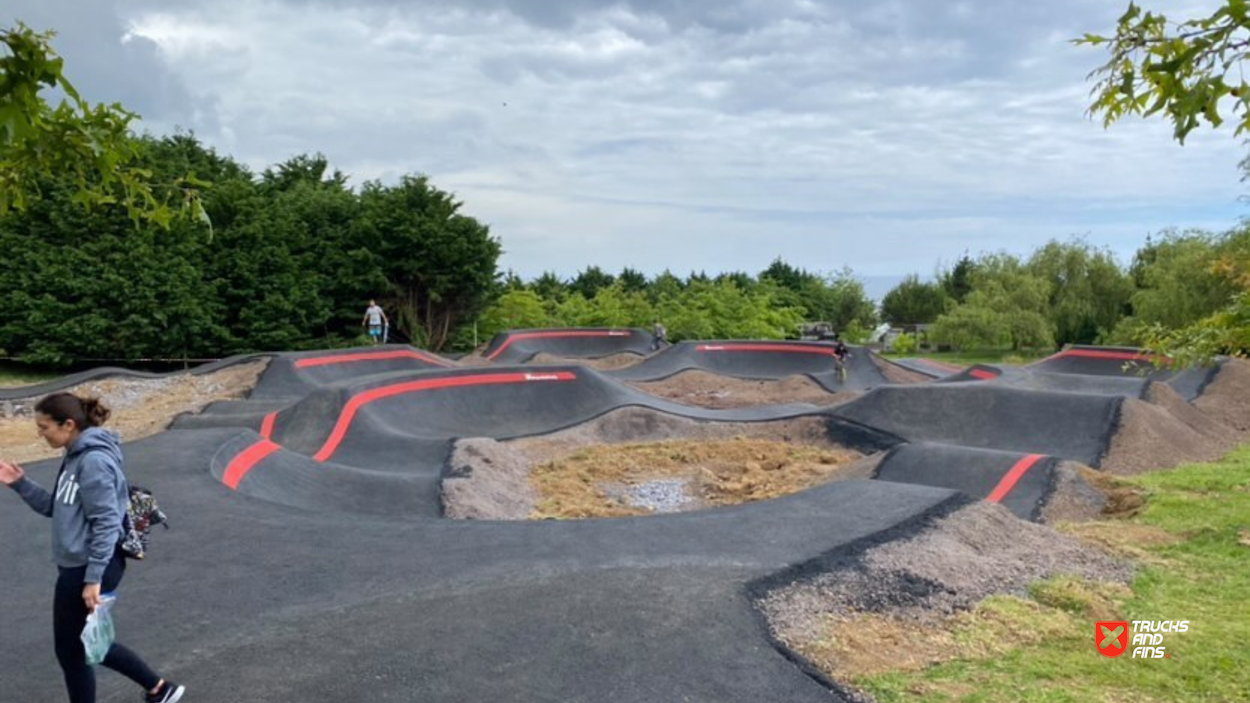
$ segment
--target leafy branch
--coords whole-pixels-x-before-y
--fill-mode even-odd
[[[50,47],[54,32],[37,32],[19,22],[14,28],[0,30],[0,144],[0,216],[12,210],[25,210],[31,199],[41,197],[41,185],[51,174],[72,174],[77,190],[73,200],[88,209],[106,205],[123,207],[135,225],[147,221],[167,229],[176,215],[186,213],[211,227],[199,194],[209,184],[188,176],[166,184],[151,184],[152,172],[132,165],[139,153],[128,127],[137,116],[117,103],[93,105],[84,99],[63,73],[63,59]],[[47,89],[58,90],[65,96],[54,108],[40,94]]]
[[[1115,36],[1088,34],[1072,41],[1076,45],[1108,46],[1111,58],[1087,77],[1095,81],[1089,115],[1101,116],[1105,127],[1131,113],[1147,117],[1163,112],[1174,126],[1174,138],[1182,144],[1186,136],[1205,121],[1215,128],[1222,124],[1221,102],[1231,99],[1230,111],[1237,123],[1235,135],[1250,129],[1250,86],[1240,70],[1250,51],[1250,9],[1248,0],[1230,0],[1210,16],[1177,23],[1169,22],[1165,15],[1144,11],[1133,2],[1118,21]]]

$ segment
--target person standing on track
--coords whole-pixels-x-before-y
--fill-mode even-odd
[[[122,469],[123,460],[118,435],[100,428],[111,413],[99,400],[61,392],[45,397],[35,405],[35,420],[39,435],[52,448],[66,450],[52,493],[25,476],[24,470],[15,463],[0,460],[0,482],[10,487],[36,512],[52,519],[53,556],[59,572],[54,591],[53,614],[54,647],[71,703],[96,703],[95,669],[88,665],[81,636],[89,614],[102,602],[102,593],[112,593],[119,585],[127,565],[120,545],[124,537],[123,518],[129,506],[129,486]],[[101,663],[142,686],[147,703],[175,703],[182,698],[186,688],[160,677],[138,655],[115,641]]]
[[[653,332],[653,339],[651,347],[651,351],[659,351],[667,341],[667,332],[666,327],[658,320],[654,323]]]
[[[362,319],[362,326],[367,324],[368,334],[372,343],[377,344],[382,343],[383,325],[389,326],[389,320],[380,306],[377,305],[375,300],[370,299],[368,307]]]

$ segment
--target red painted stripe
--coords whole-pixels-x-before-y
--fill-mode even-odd
[[[703,344],[696,346],[696,352],[717,352],[721,351],[732,352],[778,352],[815,354],[829,356],[833,354],[832,348],[826,347],[792,345],[774,344],[763,344],[738,343],[734,344]]]
[[[985,500],[992,503],[998,503],[1009,493],[1024,474],[1041,459],[1046,458],[1042,454],[1031,454],[1020,459],[1002,478]]]
[[[515,341],[534,338],[584,337],[625,337],[632,336],[632,330],[599,330],[593,331],[576,330],[572,331],[551,331],[511,334],[499,348],[486,357],[487,360],[492,360],[498,356]]]
[[[279,445],[275,444],[267,439],[263,439],[250,446],[234,458],[227,467],[221,481],[232,490],[236,490],[239,483],[247,473],[266,457],[280,449]]]
[[[992,380],[998,377],[997,375],[989,371],[978,369],[974,369],[969,372],[969,375],[975,378],[983,380]]]
[[[549,373],[534,372],[530,373],[505,373],[470,375],[421,380],[385,386],[364,391],[352,397],[345,405],[330,435],[322,447],[312,458],[317,461],[325,461],[331,457],[345,436],[357,411],[366,404],[385,398],[407,393],[454,387],[554,381],[569,381],[577,379],[573,372],[553,372]]]
[[[300,369],[335,364],[403,358],[412,358],[445,367],[451,365],[444,361],[422,353],[409,350],[393,350],[389,351],[365,352],[301,359],[295,362],[295,368]]]
[[[1159,355],[1148,355],[1137,352],[1106,350],[1076,349],[1069,349],[1058,353],[1048,358],[1053,359],[1068,357],[1077,357],[1103,359],[1135,361],[1149,361],[1153,363],[1171,363],[1169,358]]]
[[[277,413],[277,411],[267,414],[261,423],[260,434],[264,439],[268,440],[272,439],[272,434]]]

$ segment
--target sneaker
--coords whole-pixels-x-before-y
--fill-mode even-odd
[[[182,697],[185,692],[185,687],[169,681],[165,681],[155,693],[144,693],[144,699],[146,703],[177,703]]]

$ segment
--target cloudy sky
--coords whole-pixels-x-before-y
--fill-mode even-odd
[[[1127,259],[1148,235],[1169,227],[1227,229],[1246,213],[1237,164],[1247,151],[1229,129],[1197,131],[1180,147],[1163,121],[1130,120],[1107,130],[1086,116],[1089,71],[1104,61],[1101,52],[1067,43],[1087,31],[1110,31],[1128,0],[969,0],[957,2],[821,0],[430,0],[159,0],[10,0],[0,14],[60,33],[54,45],[66,59],[68,76],[93,101],[119,101],[143,116],[143,128],[160,134],[181,128],[257,170],[300,153],[322,152],[354,182],[421,172],[465,202],[463,211],[489,224],[506,249],[501,264],[528,278],[550,269],[566,277],[592,263],[614,272],[627,265],[648,273],[763,269],[775,256],[817,272],[849,267],[864,277],[927,274],[962,254],[1002,249],[1024,255],[1048,239],[1080,236]],[[1145,0],[1146,6],[1180,18],[1211,11],[1220,1]]]

